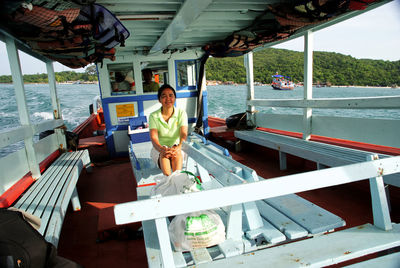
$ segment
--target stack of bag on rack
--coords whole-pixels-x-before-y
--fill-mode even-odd
[[[61,63],[71,68],[80,68],[92,63],[102,62],[104,58],[115,60],[115,51],[114,47],[118,45],[124,46],[126,40],[130,34],[120,21],[108,10],[99,4],[95,4],[93,0],[77,0],[73,1],[57,0],[52,1],[36,0],[2,0],[0,3],[0,22],[8,32],[28,45],[36,52]]]
[[[171,241],[176,251],[187,251],[199,248],[204,248],[214,246],[225,241],[225,227],[219,215],[214,210],[207,210],[205,211],[199,211],[175,216],[170,223],[168,228]],[[197,192],[203,190],[200,179],[192,173],[188,171],[181,171],[179,170],[174,172],[169,176],[162,176],[152,190],[150,195],[153,197],[164,196]]]
[[[265,10],[256,17],[251,24],[238,31],[234,32],[223,40],[219,40],[206,45],[203,48],[208,54],[214,57],[231,57],[240,56],[268,43],[284,40],[297,33],[303,28],[308,26],[315,25],[328,21],[346,13],[356,10],[362,10],[368,7],[372,3],[381,1],[379,0],[287,0],[285,1],[272,1],[272,3],[266,5]]]

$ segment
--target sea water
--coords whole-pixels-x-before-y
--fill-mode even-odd
[[[89,106],[92,102],[95,96],[99,95],[99,86],[95,84],[73,84],[71,85],[57,85],[57,92],[60,102],[64,121],[67,129],[71,131],[86,119],[89,115]],[[245,103],[247,91],[247,87],[244,85],[235,86],[231,85],[223,85],[219,86],[208,86],[208,114],[220,118],[226,118],[231,115],[245,111],[247,107]],[[30,118],[32,123],[37,123],[53,118],[49,86],[46,84],[25,84],[26,96]],[[313,89],[313,98],[343,98],[358,97],[381,96],[400,96],[400,88],[367,88],[345,87],[322,87]],[[0,84],[0,132],[2,132],[20,125],[16,99],[13,85],[9,84]],[[372,118],[400,119],[400,109],[395,110],[391,109],[381,109],[377,110],[367,109],[356,110],[348,109],[313,109],[313,115],[325,115],[349,117]],[[303,87],[297,87],[293,90],[288,91],[282,90],[274,90],[269,86],[255,86],[255,98],[258,99],[303,99]],[[269,113],[301,114],[303,109],[292,108],[262,107],[256,107],[257,111]],[[21,147],[21,144],[4,147],[6,148],[0,148],[0,157]]]
[[[246,111],[246,105],[247,87],[243,85],[239,86],[223,85],[225,86],[208,86],[208,105],[209,115],[222,118],[226,118],[230,115]],[[400,88],[373,88],[369,87],[365,88],[351,87],[320,87],[318,88],[313,88],[313,98],[350,98],[380,96],[400,96]],[[344,117],[371,118],[400,119],[400,109],[333,109],[313,109],[313,115],[337,116]],[[268,86],[255,86],[255,99],[303,99],[304,92],[303,87],[297,87],[293,90],[275,90]],[[304,109],[298,108],[268,107],[256,107],[257,111],[266,113],[283,114],[302,114]]]
[[[89,115],[89,106],[92,102],[94,97],[99,95],[99,86],[95,84],[61,84],[57,86],[57,92],[61,107],[62,115],[68,130],[72,131],[76,127],[86,119]],[[50,87],[46,84],[25,84],[26,100],[30,117],[31,123],[38,123],[53,118],[52,108],[50,94]],[[16,127],[20,125],[18,110],[13,85],[9,84],[0,84],[0,131],[11,128]]]

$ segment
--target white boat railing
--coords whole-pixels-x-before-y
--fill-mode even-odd
[[[19,115],[19,119],[21,126],[0,132],[0,149],[17,143],[23,141],[23,148],[10,153],[5,156],[0,158],[0,196],[25,175],[30,172],[34,179],[38,179],[41,175],[39,163],[49,156],[53,152],[60,148],[66,149],[66,140],[63,130],[59,128],[64,125],[62,117],[60,105],[57,95],[55,75],[52,62],[42,57],[37,56],[33,51],[31,55],[40,60],[45,62],[47,69],[52,107],[54,119],[35,124],[31,122],[30,115],[26,100],[26,95],[20,61],[17,48],[21,47],[11,36],[0,34],[0,39],[5,42],[7,51]],[[35,143],[34,135],[47,130],[55,130],[55,134],[48,136],[41,140]]]
[[[313,108],[330,109],[334,108],[339,109],[400,109],[400,96],[387,96],[385,97],[375,97],[353,98],[331,98],[305,99],[254,99],[247,101],[247,105],[269,107],[279,107],[302,108]]]
[[[353,98],[323,98],[313,99],[312,79],[313,75],[313,31],[309,30],[304,35],[304,91],[302,99],[254,99],[253,59],[252,52],[249,52],[244,58],[244,64],[246,68],[247,84],[247,113],[248,122],[258,127],[262,127],[302,133],[303,139],[309,140],[312,134],[329,137],[400,148],[400,140],[397,133],[400,133],[400,119],[355,118],[332,116],[317,116],[313,115],[313,109],[354,109],[358,110],[365,109],[391,109],[400,110],[400,96],[371,97]],[[302,115],[284,114],[256,113],[256,106],[267,107],[298,108],[303,109]]]
[[[0,148],[2,148],[16,143],[27,138],[32,138],[34,135],[47,130],[56,128],[64,125],[63,119],[57,119],[55,120],[48,120],[40,123],[27,126],[16,127],[6,131],[0,132]]]

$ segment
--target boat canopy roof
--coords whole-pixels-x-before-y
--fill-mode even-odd
[[[188,50],[197,50],[216,57],[238,56],[253,50],[261,49],[303,35],[305,31],[311,30],[315,31],[391,1],[368,0],[370,1],[342,0],[315,1],[309,0],[254,0],[248,1],[226,0],[145,0],[98,0],[80,1],[57,0],[53,1],[33,0],[24,1],[16,0],[3,0],[0,4],[1,15],[0,22],[0,38],[9,35],[18,38],[21,49],[28,51],[32,50],[46,58],[58,61],[71,68],[80,68],[92,62],[98,62],[105,58],[113,59],[115,55],[130,53],[149,55],[160,53],[177,53]],[[76,3],[93,3],[87,6]]]

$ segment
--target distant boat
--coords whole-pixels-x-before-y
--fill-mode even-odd
[[[290,79],[290,77],[286,77],[282,75],[276,74],[272,76],[273,78],[271,85],[274,88],[272,89],[281,90],[293,90],[295,86],[295,85]]]

